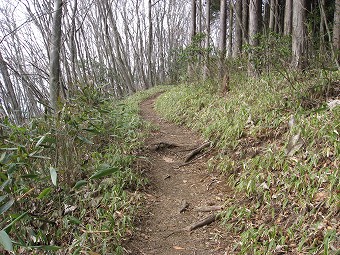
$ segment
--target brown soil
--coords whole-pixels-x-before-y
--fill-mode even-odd
[[[207,255],[231,254],[231,242],[224,234],[220,222],[215,222],[207,226],[190,231],[184,229],[190,225],[203,219],[212,214],[208,212],[198,212],[194,209],[201,206],[223,205],[226,198],[233,196],[225,181],[218,174],[207,170],[206,163],[210,155],[208,147],[208,153],[202,153],[196,156],[188,165],[182,166],[187,155],[204,143],[201,137],[192,131],[165,121],[156,114],[153,108],[155,98],[154,96],[141,104],[141,114],[144,119],[151,122],[160,128],[153,132],[146,141],[143,154],[147,159],[143,166],[150,183],[146,196],[145,208],[138,219],[136,230],[131,238],[125,245],[126,254],[137,255],[141,254],[152,255],[184,255],[188,254]],[[188,209],[180,213],[183,202],[188,203]],[[170,144],[177,145],[167,148],[162,148],[163,144]]]

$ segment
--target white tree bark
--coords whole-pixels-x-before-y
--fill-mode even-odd
[[[307,64],[306,53],[307,49],[306,38],[306,23],[305,25],[306,13],[305,15],[306,7],[305,0],[297,0],[293,2],[293,20],[292,43],[292,67],[299,69],[304,69]]]
[[[227,1],[225,0],[221,0],[220,5],[220,26],[219,45],[220,57],[219,70],[220,78],[223,78],[224,74],[224,63],[226,55],[226,16],[227,8],[226,10],[227,4],[226,6]]]
[[[260,0],[251,0],[249,6],[249,43],[251,47],[255,47],[258,46],[259,42],[257,35],[259,34],[260,30],[260,21],[259,17],[261,12],[261,7],[262,1]],[[255,67],[256,55],[254,51],[255,50],[251,50],[249,56],[248,74],[251,76],[256,76],[257,74],[256,65]]]
[[[238,0],[240,1],[236,1],[234,11],[235,9],[235,15],[236,19],[235,24],[235,37],[234,42],[233,57],[235,58],[239,56],[241,52],[242,48],[242,1]]]
[[[54,4],[55,4],[53,19],[52,32],[50,42],[50,76],[49,80],[50,84],[50,93],[51,107],[54,112],[57,112],[57,108],[60,86],[60,57],[61,41],[61,37],[62,29],[61,31],[62,11],[62,4],[63,4],[62,0],[55,0]]]
[[[148,3],[148,24],[149,28],[148,37],[148,86],[146,87],[152,87],[153,85],[153,76],[152,59],[153,41],[153,33],[152,14],[152,4],[151,0],[149,0]]]
[[[12,115],[14,119],[17,124],[21,124],[23,120],[23,118],[20,106],[18,102],[16,93],[15,92],[14,87],[9,74],[7,64],[3,58],[1,51],[0,52],[0,72],[2,76],[7,92],[11,107],[8,107],[8,113]]]
[[[291,35],[292,31],[292,8],[293,0],[286,0],[285,10],[284,19],[284,35]]]
[[[211,28],[210,24],[211,20],[211,14],[210,7],[211,9],[211,4],[210,0],[207,0],[206,3],[206,7],[205,11],[206,15],[205,36],[205,50],[206,48],[205,57],[205,62],[204,71],[203,75],[205,80],[208,76],[209,70],[208,72],[209,64],[209,60],[210,55],[209,51],[210,43],[210,32]]]
[[[249,0],[242,0],[242,34],[243,44],[247,44],[248,43],[249,29]]]

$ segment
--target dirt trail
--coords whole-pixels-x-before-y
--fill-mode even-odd
[[[186,155],[204,143],[201,137],[186,128],[172,124],[160,118],[153,109],[155,97],[141,103],[141,114],[143,118],[158,126],[159,130],[153,132],[146,142],[143,154],[148,160],[142,164],[147,176],[150,180],[150,186],[148,190],[145,209],[137,224],[137,230],[126,244],[126,254],[137,255],[141,254],[152,255],[184,255],[189,254],[194,255],[209,255],[230,254],[227,238],[223,234],[223,230],[217,222],[190,232],[183,229],[211,214],[206,212],[197,212],[194,208],[210,205],[222,205],[230,192],[225,182],[215,173],[209,172],[205,165],[209,155],[204,156],[200,155],[190,164],[183,166]],[[183,213],[179,213],[184,201],[188,203],[188,208]],[[178,146],[167,148],[161,148],[162,143],[173,144]]]

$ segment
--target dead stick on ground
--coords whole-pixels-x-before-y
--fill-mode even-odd
[[[195,156],[198,154],[204,149],[210,146],[211,144],[212,143],[209,142],[205,143],[196,149],[189,153],[186,157],[184,162],[188,162],[189,161]]]
[[[182,203],[180,208],[179,213],[181,213],[187,210],[187,209],[189,205],[187,201],[186,200],[182,200]]]
[[[223,207],[221,206],[201,206],[203,207],[198,207],[193,210],[196,211],[201,212],[205,212],[218,211],[223,209]]]
[[[199,157],[194,160],[191,161],[180,165],[179,166],[174,168],[174,169],[178,169],[185,166],[192,164],[193,164],[198,161],[198,160],[202,158],[212,151],[212,149],[209,150],[205,153],[203,154]]]
[[[172,232],[166,236],[164,237],[167,238],[174,234],[186,231],[192,231],[196,229],[200,228],[206,225],[208,225],[220,219],[222,217],[218,214],[215,214],[211,215],[198,222],[191,225],[185,228],[177,230]]]
[[[218,214],[215,214],[211,215],[198,222],[193,224],[190,226],[189,226],[188,230],[191,231],[195,230],[196,229],[200,228],[206,225],[210,224],[215,221],[219,219],[220,219],[221,216]]]

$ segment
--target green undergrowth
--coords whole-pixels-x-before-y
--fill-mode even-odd
[[[145,185],[146,181],[143,176],[132,168],[132,163],[136,159],[135,151],[141,146],[149,125],[143,122],[138,114],[140,102],[153,94],[166,89],[159,87],[140,93],[121,101],[106,98],[95,89],[90,87],[84,87],[76,97],[62,106],[55,119],[50,117],[37,118],[22,126],[16,126],[4,120],[0,128],[0,148],[1,152],[0,163],[1,170],[0,175],[0,254],[43,254],[122,254],[121,242],[132,232],[134,217],[142,198],[138,192]]]
[[[339,254],[340,244],[340,185],[339,181],[340,147],[340,106],[330,109],[327,104],[327,100],[335,99],[339,96],[340,86],[340,72],[322,72],[316,73],[292,74],[292,79],[282,78],[278,75],[267,76],[256,79],[248,79],[243,73],[230,76],[230,90],[222,96],[215,82],[211,81],[203,84],[184,84],[174,88],[160,96],[156,103],[156,109],[166,118],[199,131],[216,145],[216,153],[207,163],[210,169],[217,169],[223,173],[234,190],[237,198],[227,199],[222,219],[227,232],[234,236],[234,254]]]

